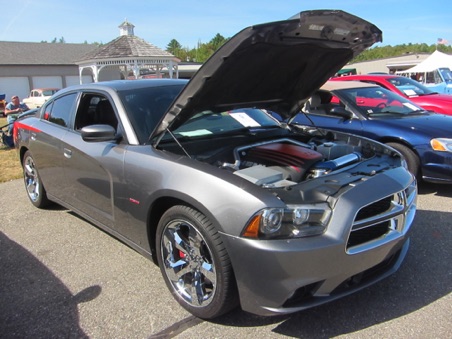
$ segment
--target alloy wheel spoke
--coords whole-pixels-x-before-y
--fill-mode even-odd
[[[181,234],[180,229],[175,229],[177,230],[171,231],[174,241],[175,248],[181,251],[185,254],[187,254],[190,252],[191,248],[190,244],[185,237]]]
[[[203,287],[202,276],[198,271],[194,272],[191,288],[191,293],[192,303],[198,306],[202,305],[205,298],[205,295]]]
[[[201,266],[201,270],[200,270],[203,276],[205,276],[210,282],[215,283],[216,279],[216,277],[213,265],[207,262],[203,262]]]

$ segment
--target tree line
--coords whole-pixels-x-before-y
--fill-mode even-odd
[[[421,43],[415,44],[410,43],[391,46],[377,46],[366,50],[352,60],[351,63],[361,62],[400,56],[408,54],[426,53],[430,54],[437,50],[445,53],[452,54],[452,46],[441,44],[433,44],[429,45],[425,43]],[[196,62],[203,63],[219,48],[231,38],[222,37],[222,35],[218,33],[207,43],[198,42],[194,48],[184,47],[175,39],[171,40],[166,47],[166,51],[177,57],[179,59],[184,62]],[[64,37],[58,38],[60,39],[54,38],[50,43],[66,43]],[[104,43],[94,42],[93,44],[100,46]],[[48,41],[40,41],[45,43]],[[83,43],[87,44],[87,40]]]
[[[409,43],[393,46],[378,46],[366,50],[352,60],[351,63],[395,57],[410,54],[425,53],[430,54],[437,50],[445,53],[452,54],[452,46],[448,45],[441,45],[433,44],[429,45],[425,43],[415,44]],[[206,43],[200,43],[194,48],[184,48],[176,39],[172,39],[165,49],[167,51],[183,61],[189,61],[204,62],[222,45],[229,40],[218,33],[213,39]]]

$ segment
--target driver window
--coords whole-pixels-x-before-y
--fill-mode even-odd
[[[333,97],[329,92],[318,91],[312,95],[310,99],[305,103],[304,111],[307,113],[317,114],[324,115],[328,115],[331,109],[340,103],[333,101]],[[339,98],[334,97],[338,102]]]
[[[76,114],[75,125],[75,130],[79,130],[86,126],[98,124],[105,124],[114,127],[116,131],[119,123],[112,105],[108,98],[98,94],[85,93],[81,96],[79,107]]]

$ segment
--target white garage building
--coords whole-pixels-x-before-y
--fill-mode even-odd
[[[9,101],[12,95],[17,95],[22,99],[28,95],[31,89],[35,88],[54,87],[61,88],[80,83],[79,73],[79,69],[75,62],[87,54],[98,47],[92,44],[47,43],[15,42],[0,41],[0,94],[6,94],[6,100]],[[84,82],[92,82],[92,77],[88,74]]]
[[[62,88],[77,84],[117,79],[126,79],[145,77],[190,77],[201,65],[196,65],[195,69],[183,67],[179,72],[179,60],[171,54],[135,36],[133,30],[133,25],[126,21],[120,25],[120,36],[109,43],[99,46],[92,44],[12,42],[0,41],[0,94],[5,94],[8,102],[13,95],[17,95],[22,99],[26,97],[32,89],[49,87]]]

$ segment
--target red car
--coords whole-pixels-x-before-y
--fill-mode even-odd
[[[425,109],[431,111],[448,115],[452,115],[452,95],[442,94],[435,92],[413,79],[402,76],[385,74],[383,75],[378,75],[356,75],[344,76],[332,79],[333,80],[349,81],[350,80],[376,84],[405,97]]]

